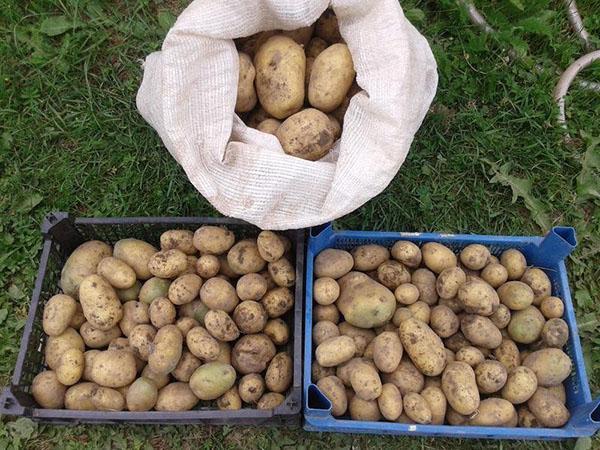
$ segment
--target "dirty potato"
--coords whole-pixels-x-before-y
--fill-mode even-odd
[[[283,257],[278,260],[274,262],[268,263],[268,271],[271,277],[276,284],[281,287],[290,287],[295,284],[296,274],[295,269],[288,259]]]
[[[425,268],[421,268],[414,271],[411,278],[411,283],[417,287],[419,291],[419,300],[431,305],[435,304],[438,300],[438,296],[436,288],[436,275],[431,271]]]
[[[236,285],[236,292],[241,301],[259,301],[265,294],[268,288],[268,284],[266,280],[262,275],[254,273],[250,273],[239,278]]]
[[[279,346],[284,345],[288,342],[290,333],[289,328],[285,322],[281,319],[277,318],[268,320],[263,329],[262,332],[268,336],[274,344]]]
[[[541,335],[543,341],[546,346],[551,347],[561,348],[565,346],[569,337],[569,329],[567,323],[562,319],[558,318],[554,318],[547,321],[544,325]]]
[[[239,300],[235,288],[227,281],[217,277],[207,280],[200,289],[199,294],[201,300],[209,309],[218,310],[222,310],[228,313],[232,312],[237,305]]]
[[[502,341],[502,335],[500,331],[489,318],[473,314],[467,314],[462,317],[461,322],[461,330],[464,335],[473,345],[482,347],[486,349],[494,349],[500,345]]]
[[[79,297],[85,318],[95,328],[102,330],[107,330],[117,326],[123,315],[123,311],[121,303],[113,287],[102,277],[94,274],[86,277],[80,282]]]
[[[160,374],[164,374],[172,372],[177,365],[182,353],[183,337],[178,328],[174,325],[166,325],[159,329],[154,339],[153,344],[149,349],[148,364],[153,371]]]
[[[419,394],[413,392],[403,396],[403,410],[409,418],[417,423],[424,424],[430,424],[432,421],[432,413],[426,400]]]
[[[490,360],[486,360],[475,366],[475,373],[477,384],[481,393],[488,394],[496,392],[505,387],[508,375],[506,369],[503,364],[497,361]]]
[[[528,355],[523,361],[522,365],[531,369],[535,374],[537,378],[539,387],[549,387],[557,385],[563,382],[569,375],[571,371],[572,363],[568,355],[561,350],[556,348],[548,348],[536,351]]]
[[[426,324],[417,319],[411,318],[401,323],[399,329],[400,339],[404,348],[417,368],[425,375],[430,376],[434,376],[439,375],[443,371],[446,364],[446,355],[443,344],[439,336]]]
[[[75,313],[77,308],[77,302],[70,296],[63,294],[57,294],[50,298],[44,307],[42,323],[44,332],[49,336],[57,336],[63,333],[69,326],[69,324]]]
[[[271,392],[284,393],[288,390],[292,382],[293,372],[293,362],[290,356],[286,352],[282,352],[275,355],[269,364],[265,373],[265,382],[266,386]]]
[[[479,407],[480,399],[474,371],[469,365],[463,362],[456,361],[448,364],[442,375],[442,389],[451,407],[460,414],[465,415],[470,415]]]
[[[387,331],[375,336],[373,347],[373,360],[376,366],[381,372],[388,373],[395,371],[399,364],[403,353],[403,348],[397,332]]]
[[[254,81],[256,76],[256,71],[249,55],[239,51],[238,55],[239,67],[237,93],[235,108],[235,113],[241,113],[251,111],[255,106],[257,102],[257,96],[254,85]]]
[[[419,371],[408,357],[404,356],[401,360],[400,363],[394,372],[387,374],[384,373],[382,381],[385,383],[392,383],[399,389],[402,395],[411,392],[415,392],[419,393],[423,389],[425,381],[423,374]]]
[[[527,367],[523,366],[519,366],[510,371],[510,372],[501,393],[503,398],[509,401],[513,404],[520,404],[526,402],[534,394],[538,387],[538,382],[535,373]]]
[[[63,267],[59,284],[62,290],[65,294],[77,299],[79,295],[79,286],[83,279],[90,275],[97,273],[97,267],[100,261],[106,257],[112,256],[113,250],[108,244],[96,240],[92,240],[84,243],[77,247],[68,258]]]
[[[460,267],[451,267],[443,270],[439,275],[436,282],[436,289],[440,298],[449,299],[456,297],[459,289],[466,281],[466,274]]]
[[[327,154],[333,146],[334,140],[334,136],[330,125],[330,121],[327,115],[317,109],[311,108],[307,108],[292,115],[285,120],[278,129],[275,135],[281,143],[283,149],[286,154],[311,161],[319,160]]]
[[[173,382],[163,387],[159,390],[155,408],[158,411],[184,411],[191,410],[199,402],[199,398],[193,392],[188,383],[180,382]]]
[[[540,387],[528,401],[527,406],[542,426],[551,427],[561,427],[566,424],[570,417],[569,411],[564,404],[547,389]]]
[[[188,348],[193,355],[205,361],[211,361],[216,360],[220,352],[220,348],[216,339],[210,335],[210,333],[204,328],[200,326],[190,329],[186,337],[186,343]]]
[[[240,331],[235,323],[227,313],[221,310],[212,310],[207,312],[205,319],[205,326],[207,331],[214,337],[220,341],[229,342],[236,340],[240,336]]]
[[[175,322],[177,312],[175,307],[169,299],[162,297],[154,299],[148,310],[150,321],[155,328],[160,328]]]
[[[201,277],[195,274],[185,274],[175,279],[169,286],[168,295],[169,300],[175,305],[181,305],[189,303],[197,297],[203,282]]]
[[[315,302],[321,305],[329,305],[335,302],[339,296],[340,292],[340,288],[337,282],[333,278],[327,277],[323,277],[315,279],[313,286],[313,298]]]
[[[230,365],[218,362],[210,362],[204,364],[195,370],[189,381],[189,385],[194,394],[201,400],[214,400],[220,397],[234,385],[236,378],[236,373],[234,368]]]
[[[352,270],[354,264],[354,260],[351,254],[344,250],[329,248],[322,251],[316,256],[314,264],[314,274],[316,278],[327,277],[337,279],[341,278]]]
[[[518,280],[522,277],[525,272],[527,265],[525,257],[521,252],[515,249],[508,249],[501,254],[500,259],[500,263],[506,268],[508,275],[508,280]]]
[[[404,283],[409,283],[411,280],[411,275],[404,265],[394,260],[386,260],[377,267],[377,277],[378,281],[389,289],[394,290]]]
[[[144,361],[148,360],[150,348],[156,335],[156,330],[152,325],[146,324],[141,324],[134,327],[131,331],[128,338],[129,344],[136,356]]]
[[[264,334],[243,335],[234,345],[231,356],[231,364],[240,374],[259,373],[265,370],[268,364],[276,354],[276,350],[272,341]]]
[[[186,254],[177,249],[171,249],[169,250],[161,250],[153,255],[148,262],[148,268],[153,276],[161,278],[174,278],[183,273],[188,268],[188,264]]]
[[[535,306],[531,305],[521,310],[512,313],[511,319],[507,329],[509,336],[516,342],[522,344],[531,344],[539,339],[544,326],[545,320],[542,314]]]
[[[365,274],[360,272],[352,272],[339,279],[340,291],[340,295],[336,303],[339,310],[344,316],[347,322],[355,326],[363,328],[369,328],[381,326],[388,322],[392,317],[396,308],[396,302],[394,294],[381,284],[373,280]]]
[[[476,280],[472,280],[466,282],[459,287],[457,296],[463,307],[467,313],[488,316],[492,315],[500,303],[500,300],[496,291],[488,284],[482,281]]]
[[[36,375],[32,382],[31,391],[35,400],[42,408],[59,409],[64,406],[65,394],[67,387],[59,381],[55,371],[50,370],[46,370]]]
[[[446,338],[451,336],[457,332],[460,326],[460,321],[454,312],[448,307],[444,305],[438,305],[431,310],[429,322],[431,327],[436,334],[442,338]]]
[[[485,246],[478,244],[470,244],[463,249],[460,253],[460,260],[463,265],[467,268],[471,270],[482,270],[487,264],[490,256],[490,252]]]
[[[205,225],[199,228],[194,232],[193,241],[193,245],[203,255],[221,255],[226,253],[233,245],[235,241],[234,233],[224,227]]]
[[[258,250],[256,240],[249,239],[245,239],[233,245],[227,254],[227,261],[231,270],[239,276],[250,273],[258,273],[265,268],[266,262],[261,256]]]
[[[402,414],[403,406],[402,397],[398,388],[393,384],[387,383],[382,386],[382,393],[377,399],[378,405],[382,416],[387,420],[394,421]]]

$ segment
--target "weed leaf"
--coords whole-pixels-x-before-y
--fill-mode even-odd
[[[70,20],[64,15],[60,15],[58,16],[52,16],[47,18],[43,20],[40,26],[40,32],[48,36],[57,36],[62,34],[70,30],[84,26],[83,22]]]
[[[600,144],[600,138],[592,137],[586,135],[588,146],[582,160],[582,169],[576,180],[576,187],[577,199],[581,202],[593,198],[600,199]]]
[[[422,9],[416,8],[412,8],[405,11],[405,15],[408,20],[412,23],[415,24],[419,23],[424,22],[425,18],[425,14]]]
[[[509,3],[519,10],[522,11],[526,10],[525,9],[525,7],[521,0],[509,0]]]
[[[582,437],[578,438],[574,447],[574,450],[590,450],[592,447],[592,439],[589,437]]]
[[[163,31],[167,32],[174,24],[176,20],[176,18],[170,11],[166,10],[163,10],[158,13],[157,19],[159,24]]]
[[[38,205],[42,202],[43,196],[38,193],[32,193],[24,198],[16,208],[16,212],[22,213],[26,213],[34,209]]]

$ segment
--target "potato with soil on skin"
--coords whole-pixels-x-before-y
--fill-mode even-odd
[[[67,387],[60,382],[55,371],[49,370],[45,370],[35,376],[32,382],[31,392],[35,400],[42,408],[55,409],[63,408]]]
[[[180,359],[177,364],[176,368],[170,374],[178,381],[185,382],[189,382],[191,376],[197,368],[202,365],[202,361],[195,356],[188,350],[183,350],[182,355]]]
[[[382,390],[381,394],[377,399],[378,406],[382,416],[387,420],[394,421],[402,414],[403,406],[402,397],[398,388],[393,384],[387,383],[382,386]]]
[[[187,335],[190,330],[195,327],[200,326],[199,322],[194,319],[190,317],[180,317],[176,322],[175,324],[182,334],[185,339]]]
[[[265,383],[263,377],[259,374],[254,373],[245,375],[239,380],[238,387],[238,391],[241,398],[245,403],[256,404],[262,396],[265,390]]]
[[[461,330],[464,335],[473,345],[482,347],[488,349],[494,349],[500,345],[502,341],[502,335],[500,331],[489,318],[473,314],[467,314],[462,317],[461,322]]]
[[[420,293],[418,287],[411,283],[403,283],[396,288],[394,292],[395,297],[398,303],[404,305],[410,305],[414,303],[419,299]]]
[[[60,360],[63,354],[68,350],[72,348],[75,348],[83,352],[85,349],[85,345],[83,340],[77,331],[72,328],[67,328],[63,333],[57,336],[49,336],[46,342],[45,353],[45,359],[46,363],[50,369],[56,370],[60,364]]]
[[[89,382],[82,382],[84,383],[79,383],[67,389],[64,396],[64,405],[65,409],[74,410],[95,410],[96,408],[92,401],[92,396],[95,390],[100,387],[95,383]]]
[[[527,406],[542,426],[555,428],[557,427],[561,427],[566,424],[570,417],[570,413],[564,404],[547,389],[540,386],[529,400]]]
[[[497,392],[505,386],[508,375],[505,367],[501,362],[490,360],[486,360],[475,366],[475,374],[478,387],[480,392],[486,394]]]
[[[218,357],[220,350],[219,345],[215,338],[211,336],[209,332],[204,328],[200,326],[191,329],[186,336],[186,344],[191,353],[195,356],[205,361],[213,361]]]
[[[195,299],[198,295],[203,282],[202,278],[195,274],[184,274],[175,279],[169,286],[168,295],[169,300],[175,305],[181,305],[189,303]]]
[[[235,369],[230,365],[217,362],[209,362],[196,369],[190,378],[189,385],[196,397],[202,400],[214,400],[221,396],[234,385],[236,377]]]
[[[107,330],[117,326],[123,315],[123,311],[121,303],[113,287],[103,278],[94,274],[84,278],[81,282],[79,292],[79,297],[86,320],[95,328],[102,330]]]
[[[168,384],[159,390],[155,408],[156,411],[185,411],[193,409],[199,401],[198,397],[193,392],[188,383],[180,382],[175,382]]]
[[[335,302],[339,296],[340,290],[338,283],[333,278],[327,277],[324,277],[315,279],[313,286],[313,298],[316,303],[323,305],[329,305]]]
[[[289,329],[286,323],[280,318],[268,320],[263,329],[262,332],[270,338],[274,344],[279,346],[284,345],[288,342],[289,338]]]
[[[446,338],[451,336],[457,332],[460,326],[460,321],[454,312],[446,306],[442,305],[438,305],[431,310],[429,323],[435,333],[442,338]]]
[[[247,274],[239,278],[236,285],[236,292],[240,300],[245,301],[259,301],[264,296],[267,291],[268,286],[267,282],[263,276],[255,273]]]
[[[175,323],[177,311],[175,307],[169,299],[162,297],[154,299],[148,310],[150,321],[155,328],[161,328],[167,325]]]
[[[353,369],[350,374],[350,383],[357,396],[364,400],[375,400],[382,394],[382,383],[377,370],[370,365],[362,362],[353,365]]]
[[[477,348],[473,346],[467,346],[458,350],[455,355],[455,360],[467,363],[469,365],[474,368],[485,361],[485,357],[481,351]]]
[[[443,371],[446,364],[446,354],[444,350],[444,346],[439,336],[426,324],[417,319],[411,318],[401,323],[399,329],[399,335],[404,349],[408,354],[415,365],[424,375],[431,376],[439,375]]]
[[[455,334],[444,340],[444,344],[447,348],[456,353],[461,349],[465,347],[468,347],[472,345],[465,337],[459,329]]]
[[[114,248],[113,256],[124,262],[135,271],[137,278],[141,280],[146,280],[152,277],[152,275],[148,267],[148,264],[151,258],[158,250],[150,244],[144,241],[136,239],[129,238],[127,239],[122,239],[115,243]]]
[[[340,364],[336,367],[334,373],[342,382],[346,387],[351,387],[351,375],[355,369],[357,367],[361,364],[366,364],[370,366],[376,371],[376,368],[372,360],[362,357],[355,357],[350,360]]]
[[[344,385],[338,377],[334,376],[327,376],[317,381],[317,386],[322,393],[329,399],[332,405],[332,415],[335,417],[341,416],[345,414],[348,406],[348,399]]]
[[[150,305],[155,298],[162,297],[167,297],[170,284],[171,284],[171,280],[156,277],[152,277],[145,282],[142,286],[139,293],[139,301],[145,304]]]
[[[417,423],[424,424],[430,424],[432,421],[432,413],[427,402],[420,394],[414,393],[409,393],[403,397],[403,412],[411,419]]]
[[[334,304],[330,305],[315,305],[313,311],[313,321],[328,320],[333,322],[337,324],[340,319],[340,314],[338,308]]]
[[[302,47],[289,37],[278,35],[271,37],[259,47],[254,58],[254,64],[256,71],[255,85],[259,101],[262,106],[269,114],[278,119],[286,118],[300,110],[304,101],[305,55]]]
[[[247,300],[238,304],[233,313],[232,317],[240,332],[246,334],[260,333],[264,328],[268,319],[267,314],[262,304],[255,301]]]
[[[324,112],[331,112],[341,105],[347,94],[353,82],[355,74],[352,56],[346,44],[338,43],[326,48],[316,56],[312,68],[308,88],[308,99],[310,104],[314,107]]]
[[[517,413],[513,405],[509,402],[500,398],[488,398],[481,401],[476,415],[469,420],[468,424],[472,426],[482,426],[503,427],[507,427],[514,418]]]
[[[460,285],[457,296],[463,307],[467,313],[488,316],[492,315],[500,303],[499,297],[496,291],[488,284],[482,281],[472,280]]]
[[[86,346],[93,349],[106,347],[112,340],[121,336],[121,329],[117,326],[114,327],[108,330],[100,330],[93,327],[89,322],[85,322],[80,329],[81,336]]]
[[[394,260],[386,260],[377,267],[377,278],[379,282],[391,290],[395,290],[396,288],[404,283],[409,283],[411,280],[411,275],[404,265]]]
[[[569,335],[569,329],[567,323],[562,319],[558,318],[554,318],[549,320],[545,323],[541,334],[544,344],[549,347],[561,348],[565,346],[568,341]]]
[[[233,245],[227,254],[227,261],[232,271],[238,275],[244,275],[250,273],[258,273],[265,267],[266,261],[261,257],[255,240],[249,239],[245,239]]]
[[[421,263],[422,259],[422,255],[421,250],[417,245],[409,241],[398,241],[394,243],[391,249],[391,254],[392,258],[401,263],[405,266],[414,269],[419,267]]]
[[[211,278],[204,283],[201,288],[199,293],[201,301],[210,309],[217,310],[222,310],[228,313],[232,312],[238,304],[239,300],[235,289],[229,282],[219,278]]]
[[[148,268],[153,276],[161,278],[175,278],[184,272],[188,266],[186,254],[177,249],[172,249],[168,250],[161,250],[153,255],[148,262]]]
[[[510,309],[506,305],[500,304],[494,313],[489,317],[496,327],[501,330],[507,327],[510,322],[511,314]]]
[[[314,264],[314,274],[316,278],[327,277],[332,278],[337,280],[347,274],[352,270],[354,264],[354,260],[351,254],[344,250],[329,248],[322,251],[316,256]]]
[[[295,300],[292,291],[288,288],[284,287],[280,287],[268,291],[262,299],[261,302],[269,318],[276,318],[282,316],[293,308]]]
[[[103,258],[98,264],[96,273],[104,278],[116,289],[127,289],[134,285],[136,281],[136,273],[132,268],[123,261],[111,256]]]
[[[487,265],[490,255],[489,250],[484,246],[480,244],[470,244],[463,249],[460,253],[460,260],[464,266],[471,270],[481,270]]]
[[[457,257],[449,248],[444,245],[434,242],[428,242],[423,245],[421,249],[423,261],[426,267],[437,274],[439,274],[445,269],[457,266]]]
[[[218,399],[216,403],[219,410],[237,410],[241,409],[242,405],[242,401],[239,395],[237,386],[233,386]]]
[[[142,376],[134,381],[129,387],[125,398],[128,411],[149,411],[155,406],[158,396],[158,390],[156,384],[150,379]]]
[[[285,393],[292,383],[293,371],[293,363],[291,357],[286,352],[282,352],[275,355],[269,364],[265,374],[265,382],[268,389],[273,392],[281,393]]]
[[[272,231],[264,230],[257,236],[257,245],[260,256],[267,262],[274,262],[280,259],[285,254],[285,246],[280,236]]]
[[[42,325],[45,333],[49,336],[57,336],[63,333],[68,328],[77,308],[77,302],[70,296],[63,294],[57,294],[50,298],[44,307],[43,318]]]
[[[513,404],[521,404],[527,401],[534,394],[538,387],[538,382],[535,373],[527,367],[523,366],[518,366],[510,371],[507,378],[506,383],[502,389],[501,396]]]
[[[531,288],[526,284],[520,281],[509,281],[498,288],[497,292],[501,303],[505,305],[512,310],[523,310],[532,304],[534,299],[534,294]]]
[[[354,355],[356,351],[356,346],[354,340],[348,336],[338,336],[328,339],[317,346],[315,353],[315,357],[319,364],[324,367],[333,367],[351,359]]]
[[[200,256],[196,262],[196,273],[200,276],[205,279],[211,278],[217,275],[220,269],[220,265],[219,258],[214,255],[207,254]]]
[[[84,243],[77,247],[69,257],[65,263],[61,272],[61,277],[59,285],[64,293],[78,300],[80,282],[88,276],[97,273],[97,267],[100,261],[105,257],[112,256],[113,250],[108,244],[96,240],[92,240]]]
[[[569,375],[571,370],[572,364],[571,360],[568,355],[561,350],[556,348],[548,348],[536,351],[527,356],[523,361],[522,365],[531,369],[535,374],[537,378],[539,387],[548,387],[557,385],[563,382]]]
[[[540,306],[540,310],[546,319],[561,318],[564,314],[564,305],[561,299],[557,297],[552,296],[546,298],[541,301]]]
[[[288,117],[280,126],[275,134],[280,142],[283,149],[286,154],[310,161],[315,161],[320,159],[326,155],[333,146],[334,141],[334,137],[329,118],[322,112],[313,108],[307,108]]]
[[[552,287],[550,280],[544,271],[538,268],[528,268],[521,278],[521,282],[527,284],[532,290],[534,295],[533,304],[539,306],[543,300],[551,295]]]
[[[235,323],[227,313],[221,310],[210,310],[205,317],[205,326],[207,331],[215,338],[221,341],[228,342],[236,340],[240,336],[240,331]]]
[[[234,345],[231,356],[232,365],[240,374],[257,373],[263,372],[276,353],[276,349],[272,341],[264,334],[243,335]]]
[[[409,358],[405,355],[401,360],[398,366],[394,372],[387,374],[382,374],[382,379],[383,383],[392,383],[399,389],[402,395],[404,395],[410,392],[415,392],[419,393],[423,388],[425,381],[423,374],[418,370]]]
[[[527,267],[527,263],[525,258],[523,254],[519,251],[515,249],[508,249],[501,254],[500,259],[500,263],[506,268],[508,275],[508,280],[519,280],[523,275]]]
[[[270,392],[265,394],[261,397],[257,403],[257,409],[267,410],[269,409],[273,409],[281,405],[285,401],[285,397],[282,394]]]
[[[144,361],[148,360],[150,349],[156,335],[156,330],[152,325],[146,324],[140,324],[133,328],[128,338],[129,344],[136,356]]]
[[[532,413],[526,405],[521,405],[518,409],[518,426],[526,428],[537,428],[542,427],[533,413]]]
[[[392,322],[394,326],[399,327],[402,322],[409,319],[413,317],[412,311],[406,307],[400,307],[398,308],[397,308],[392,319]]]
[[[441,387],[433,386],[429,386],[421,391],[420,395],[426,402],[431,412],[431,424],[440,425],[444,423],[447,409],[447,401]]]
[[[125,399],[118,390],[100,386],[92,392],[91,401],[97,411],[122,411],[125,407]]]
[[[238,63],[239,69],[238,78],[237,95],[235,107],[235,113],[241,113],[251,111],[255,106],[257,102],[257,95],[254,87],[254,83],[256,72],[250,56],[242,52],[238,52]]]
[[[436,288],[436,275],[431,271],[425,268],[421,268],[414,271],[411,278],[411,283],[417,287],[419,291],[419,300],[431,305],[435,304],[438,300],[438,296]]]
[[[466,274],[460,267],[452,267],[442,271],[437,278],[436,285],[436,290],[440,298],[447,299],[456,297],[460,286],[466,282]]]
[[[169,383],[171,378],[169,374],[159,374],[154,372],[147,364],[142,371],[141,376],[149,379],[154,382],[157,387],[157,389],[161,389]]]
[[[128,301],[122,305],[123,307],[123,316],[119,324],[120,329],[125,336],[129,336],[129,335],[134,327],[140,324],[146,324],[150,322],[149,309],[147,304],[137,301]]]
[[[510,322],[507,329],[509,336],[516,342],[522,344],[531,344],[539,339],[544,326],[545,320],[542,314],[535,306],[532,305],[522,310],[517,311],[512,314]]]
[[[498,263],[491,263],[486,266],[481,272],[481,278],[493,287],[498,288],[507,281],[508,277],[508,273],[505,267]]]
[[[502,363],[506,368],[509,372],[516,367],[520,365],[521,362],[520,355],[518,348],[514,341],[506,338],[503,338],[502,342],[498,348],[494,349],[494,356],[496,360]]]
[[[148,364],[153,371],[160,374],[164,374],[172,372],[177,365],[182,353],[183,338],[181,333],[175,325],[167,325],[159,329],[150,348],[148,359]]]
[[[388,373],[395,371],[399,364],[403,353],[403,348],[398,333],[389,331],[391,332],[384,332],[375,337],[373,351],[373,360],[376,366],[381,372]]]
[[[376,270],[379,266],[390,258],[390,253],[388,249],[380,245],[372,244],[368,244],[366,245],[361,245],[354,248],[351,252],[354,261],[354,265],[353,269],[356,271],[361,271],[366,272]]]
[[[377,400],[364,400],[355,395],[348,401],[348,411],[352,420],[367,421],[379,421],[381,418],[381,412],[380,412]]]
[[[316,346],[320,345],[323,342],[330,338],[339,336],[340,335],[338,327],[332,322],[328,321],[318,321],[313,327],[312,333],[313,343]]]
[[[193,255],[197,253],[197,249],[194,247],[193,242],[194,233],[190,230],[182,229],[171,229],[162,233],[160,237],[160,246],[161,250],[177,249],[188,255]]]
[[[270,134],[275,135],[277,130],[281,124],[281,121],[280,121],[276,119],[269,118],[264,120],[258,124],[259,125],[255,128],[259,131]]]
[[[479,407],[480,399],[474,371],[469,365],[463,362],[456,361],[448,364],[442,375],[442,389],[451,407],[460,414],[465,415],[470,415]]]
[[[336,375],[336,371],[334,367],[328,367],[326,368],[319,365],[317,361],[313,361],[311,365],[311,375],[313,382],[317,382],[321,379],[329,376]]]
[[[91,376],[93,364],[93,360],[96,355],[100,353],[100,350],[92,349],[93,350],[88,350],[83,353],[84,357],[84,369],[80,380],[87,381],[92,381],[92,376]]]
[[[92,380],[99,385],[105,387],[116,388],[128,385],[135,380],[137,373],[135,357],[131,351],[110,349],[101,352],[95,355],[92,362],[91,375]]]
[[[268,271],[270,275],[277,285],[281,287],[290,287],[295,284],[296,276],[295,269],[288,259],[283,257],[278,260],[274,262],[268,263]]]
[[[340,295],[336,303],[339,310],[350,324],[363,328],[369,328],[381,326],[388,322],[392,317],[396,308],[396,301],[393,293],[384,286],[373,280],[365,274],[360,272],[351,272],[339,280],[340,290]]]
[[[233,246],[235,239],[234,233],[224,227],[205,225],[199,228],[194,232],[193,241],[193,245],[203,255],[220,255],[224,254]]]

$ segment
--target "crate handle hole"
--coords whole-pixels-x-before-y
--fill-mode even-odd
[[[570,245],[574,247],[577,245],[576,237],[574,229],[571,227],[564,227],[558,226],[554,228],[554,232],[560,237],[564,240]]]
[[[598,404],[595,409],[591,412],[590,416],[591,420],[595,422],[600,423],[600,404]]]
[[[312,384],[308,386],[308,407],[313,409],[317,409],[328,410],[332,407],[332,405],[328,398],[322,393],[316,385]]]

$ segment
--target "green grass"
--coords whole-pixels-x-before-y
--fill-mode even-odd
[[[357,229],[523,234],[541,234],[552,224],[575,225],[581,242],[568,266],[593,393],[600,394],[600,214],[598,160],[600,129],[600,96],[573,86],[567,100],[569,141],[555,123],[556,110],[551,94],[560,72],[583,52],[569,26],[560,1],[497,0],[476,2],[499,33],[483,37],[450,0],[402,2],[419,29],[429,38],[438,62],[440,79],[437,97],[400,172],[384,193],[338,222],[341,226]],[[156,135],[137,113],[134,98],[141,76],[140,58],[158,49],[172,19],[181,10],[183,2],[151,0],[107,2],[96,0],[0,0],[0,237],[0,384],[8,383],[15,362],[40,250],[39,223],[47,212],[63,209],[79,216],[190,215],[216,215],[215,211],[195,190]],[[405,448],[542,449],[573,448],[575,443],[458,442],[454,440],[309,434],[297,429],[272,429],[221,427],[81,426],[73,427],[47,426],[4,418],[0,423],[0,447],[29,448],[78,448],[85,444],[95,448],[324,448]],[[600,38],[600,1],[579,0],[579,6],[590,34]],[[600,64],[585,71],[584,78],[600,82]],[[599,438],[592,442],[580,442],[580,448],[600,447]],[[519,55],[514,61],[508,58],[509,47]]]

